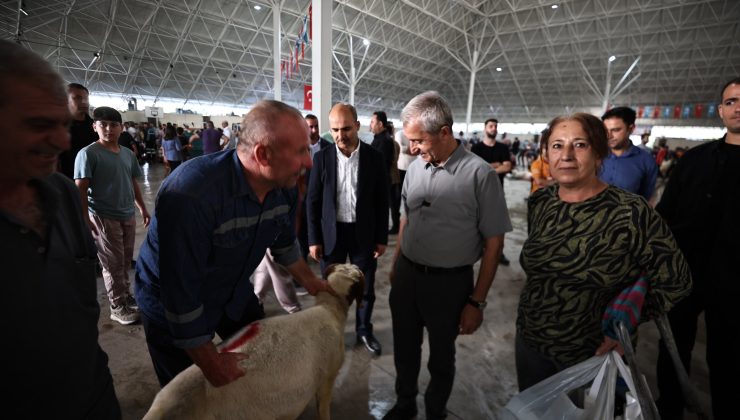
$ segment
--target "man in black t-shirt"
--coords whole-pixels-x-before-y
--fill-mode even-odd
[[[471,152],[477,155],[486,161],[496,171],[503,186],[505,175],[512,170],[511,156],[509,148],[506,144],[496,141],[498,120],[491,118],[485,121],[485,135],[482,142],[477,143],[471,148]]]
[[[498,175],[503,189],[505,175],[512,170],[511,154],[509,148],[506,144],[496,141],[498,120],[490,117],[485,123],[485,134],[482,141],[473,145],[470,151],[477,155],[487,162],[495,170]],[[510,262],[502,252],[500,262],[503,265],[508,266]]]
[[[127,148],[133,151],[136,156],[138,156],[138,152],[135,140],[133,136],[128,132],[128,123],[124,123],[124,130],[122,131],[118,141],[119,145]]]
[[[71,147],[59,156],[59,168],[61,172],[73,180],[74,164],[77,153],[83,148],[96,141],[98,136],[93,129],[93,120],[89,115],[89,90],[84,86],[77,83],[71,83],[67,85],[68,105],[69,110],[72,115],[72,121],[69,129],[70,133]]]

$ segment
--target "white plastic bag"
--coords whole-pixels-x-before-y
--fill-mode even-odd
[[[606,355],[593,357],[556,374],[512,397],[501,413],[501,417],[505,419],[528,420],[612,420],[614,411],[614,398],[617,375],[622,376],[632,394],[636,395],[633,381],[628,370],[617,353],[613,351]],[[591,382],[592,384],[584,398],[584,407],[579,409],[568,396],[569,392],[585,386]],[[642,420],[638,406],[637,412],[631,411],[629,420]]]

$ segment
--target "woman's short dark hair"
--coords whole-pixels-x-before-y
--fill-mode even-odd
[[[602,160],[606,158],[609,152],[608,141],[608,135],[605,127],[602,121],[598,118],[590,114],[584,113],[576,113],[569,116],[559,116],[555,118],[548,123],[547,129],[543,132],[542,137],[541,144],[546,153],[549,141],[555,126],[566,121],[574,121],[579,123],[587,136],[587,140],[594,151],[597,158]]]

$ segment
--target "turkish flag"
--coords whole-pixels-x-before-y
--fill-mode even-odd
[[[312,86],[310,85],[304,85],[304,109],[307,110],[312,110]]]
[[[695,107],[695,118],[701,118],[703,113],[703,105],[701,104],[697,104]]]

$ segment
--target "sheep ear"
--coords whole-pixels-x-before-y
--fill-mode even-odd
[[[328,279],[328,278],[336,269],[338,265],[339,264],[332,264],[328,266],[327,266],[323,274],[323,278]]]

